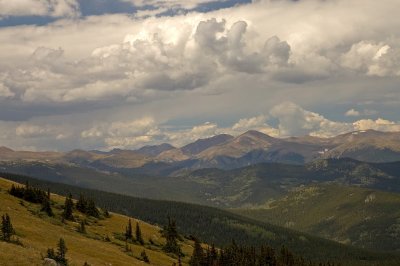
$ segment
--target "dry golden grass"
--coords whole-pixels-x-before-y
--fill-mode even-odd
[[[8,190],[13,182],[0,178],[0,216],[6,213],[10,215],[12,223],[23,246],[7,243],[0,241],[0,265],[42,265],[42,255],[45,255],[48,248],[55,248],[60,237],[64,238],[68,249],[67,256],[70,265],[82,265],[86,262],[92,265],[147,265],[137,258],[144,249],[150,260],[150,265],[171,265],[178,260],[162,252],[161,246],[165,241],[160,234],[160,228],[146,223],[132,218],[133,230],[139,221],[143,238],[145,242],[144,246],[133,243],[128,244],[133,252],[125,252],[125,242],[118,239],[117,234],[123,233],[127,224],[129,217],[112,213],[110,218],[99,220],[88,218],[88,224],[86,228],[87,234],[82,234],[77,231],[78,222],[61,223],[59,215],[61,211],[60,206],[64,201],[63,197],[56,195],[52,195],[52,200],[57,203],[53,208],[56,214],[56,218],[51,218],[38,211],[41,206],[23,201],[8,194]],[[181,245],[185,256],[182,262],[186,266],[192,252],[192,241],[184,241]],[[84,219],[83,214],[73,213],[79,219]],[[110,237],[110,241],[105,240],[106,236]],[[150,238],[154,244],[149,243]]]

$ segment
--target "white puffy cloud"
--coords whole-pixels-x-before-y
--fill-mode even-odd
[[[285,102],[272,108],[271,115],[279,120],[279,124],[280,136],[290,136],[309,135],[321,137],[332,137],[341,134],[353,131],[373,129],[373,130],[394,132],[392,131],[400,131],[400,122],[395,122],[380,118],[375,120],[369,119],[364,119],[358,120],[352,123],[332,121],[317,113],[305,110],[298,105],[291,102]],[[367,113],[375,114],[375,112],[366,109],[361,113],[351,108],[347,113],[347,115],[351,114],[351,116],[358,116]]]
[[[343,110],[355,110],[348,113],[364,118],[374,118],[371,127],[376,127],[376,109],[389,120],[396,120],[397,108],[400,98],[398,91],[400,64],[400,23],[396,0],[384,0],[377,2],[360,0],[348,1],[344,0],[328,1],[311,0],[307,1],[259,1],[207,13],[183,12],[173,16],[141,18],[120,14],[62,19],[50,24],[41,26],[0,27],[0,120],[28,120],[34,124],[44,125],[49,116],[55,115],[60,122],[67,118],[73,135],[80,140],[79,144],[65,137],[60,144],[55,142],[46,144],[37,137],[33,143],[28,136],[17,136],[19,141],[24,138],[23,146],[74,148],[76,144],[85,147],[132,146],[174,139],[179,144],[189,141],[192,133],[200,137],[222,132],[236,134],[241,130],[256,129],[275,136],[310,134],[328,136],[358,128],[350,122],[331,121],[321,114],[305,110],[299,106],[306,106],[311,110],[329,110],[329,117],[343,117]],[[110,127],[113,121],[137,121],[141,117],[153,117],[156,122],[143,132],[111,135]],[[172,8],[193,9],[207,0],[175,1],[135,1],[137,6],[158,5],[157,13]],[[279,122],[274,129],[275,122],[255,115],[265,113],[278,103],[294,100],[298,105],[274,107],[270,115]],[[192,127],[182,130],[192,118],[212,123],[192,132]],[[49,7],[46,12],[52,16],[75,17]],[[231,127],[220,128],[218,124],[226,124],[225,118],[231,121],[235,117],[243,119]],[[175,129],[164,129],[165,121],[183,121]],[[0,1],[9,9],[23,0]],[[49,3],[54,6],[64,1],[25,1],[29,3]],[[22,11],[6,11],[11,15]],[[103,121],[88,127],[94,121]],[[56,131],[49,139],[57,136]],[[12,125],[14,136],[16,126]]]
[[[63,48],[54,49],[46,47],[37,48],[23,66],[8,71],[3,79],[20,93],[20,99],[25,102],[74,102],[101,101],[115,97],[128,99],[132,98],[139,99],[146,98],[151,91],[168,91],[191,90],[201,88],[225,75],[230,75],[235,72],[252,73],[264,73],[286,66],[289,59],[290,47],[287,43],[275,36],[267,39],[264,45],[254,49],[247,46],[246,41],[247,22],[238,21],[229,27],[224,20],[219,21],[213,18],[196,23],[180,23],[182,27],[178,28],[175,22],[155,28],[150,32],[144,29],[135,35],[127,35],[123,43],[97,48],[87,57],[80,60],[69,61],[65,58]]]
[[[371,129],[379,131],[386,131],[391,132],[396,131],[400,131],[400,122],[396,122],[387,120],[385,119],[379,118],[375,120],[369,119],[364,119],[357,121],[353,123],[355,131],[356,130],[364,130]]]
[[[75,0],[11,0],[0,0],[0,19],[5,17],[14,16],[40,16],[63,17],[75,17],[79,15],[79,3]]]
[[[227,129],[220,131],[224,131],[227,133],[235,135],[240,134],[249,130],[256,130],[271,136],[275,137],[279,137],[279,130],[270,126],[267,122],[269,116],[263,115],[253,117],[249,118],[243,118],[241,119],[236,123],[232,126],[231,130]]]
[[[367,116],[376,115],[378,112],[375,110],[365,109],[361,110],[357,110],[353,108],[351,109],[349,109],[345,114],[345,116],[354,117],[363,116]]]
[[[297,104],[290,102],[284,102],[272,108],[270,114],[279,120],[279,130],[281,136],[294,136],[311,135],[323,137],[328,137],[351,131],[353,127],[351,124],[332,121],[327,119],[321,115],[317,113],[305,110]]]
[[[22,45],[21,39],[31,47],[11,46],[7,50],[31,51],[31,56],[19,57],[20,63],[13,67],[7,67],[2,79],[16,99],[33,104],[40,103],[63,103],[117,101],[142,101],[164,97],[163,91],[179,91],[215,88],[216,84],[220,87],[227,87],[236,75],[250,75],[244,87],[252,87],[251,81],[260,83],[276,80],[295,83],[303,83],[337,76],[350,69],[369,76],[395,76],[399,73],[398,50],[395,39],[382,30],[386,25],[379,21],[372,26],[371,32],[382,32],[378,35],[363,36],[355,28],[388,10],[367,4],[366,14],[356,19],[350,11],[355,6],[343,0],[331,5],[320,1],[304,1],[297,3],[281,1],[258,1],[251,4],[234,7],[205,14],[194,13],[168,18],[149,18],[140,20],[120,15],[86,18],[77,22],[61,21],[42,27],[21,27],[17,29],[0,31],[0,40],[8,40],[13,44]],[[135,5],[176,6],[192,7],[208,1],[136,1]],[[100,38],[94,34],[99,28],[106,33],[99,46],[94,45]],[[339,10],[344,18],[338,22],[332,10]],[[333,37],[326,34],[326,28],[335,28]],[[389,21],[391,29],[398,25],[397,21]],[[282,24],[282,12],[287,13],[287,20]],[[118,33],[120,39],[116,39],[109,28]],[[83,49],[78,49],[77,43],[82,43]],[[299,13],[305,18],[298,22]],[[51,1],[60,5],[61,1]],[[11,53],[4,52],[7,58]],[[316,8],[319,13],[315,15]]]
[[[356,117],[361,115],[362,114],[358,111],[354,109],[352,109],[348,110],[345,114],[347,116],[354,116]]]
[[[154,119],[150,117],[144,117],[140,119],[127,121],[119,121],[108,123],[103,123],[94,126],[81,132],[80,136],[84,139],[96,139],[103,143],[102,144],[107,146],[100,148],[127,148],[136,147],[141,144],[142,145],[148,142],[156,141],[156,139],[161,133]]]

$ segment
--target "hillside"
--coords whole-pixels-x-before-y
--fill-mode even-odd
[[[374,190],[355,187],[349,187],[330,184],[326,185],[319,185],[315,184],[295,189],[288,195],[257,208],[241,209],[234,210],[235,213],[241,214],[255,219],[298,230],[325,238],[360,247],[378,250],[400,250],[400,194],[390,193]]]
[[[138,169],[103,167],[102,170],[65,164],[57,164],[34,162],[0,162],[0,171],[31,176],[46,180],[84,187],[141,197],[181,201],[226,208],[262,205],[270,200],[282,197],[292,189],[302,185],[316,183],[333,182],[343,185],[349,185],[394,192],[400,192],[400,163],[369,163],[361,162],[350,159],[330,159],[326,160],[318,160],[305,165],[299,165],[272,163],[264,163],[231,170],[209,169],[201,169],[194,171],[186,171],[177,176],[170,176],[158,175],[157,166],[161,168],[160,172],[167,171],[168,167],[160,163],[143,172]],[[145,175],[146,171],[156,175]]]
[[[23,182],[27,181],[40,187],[50,187],[52,191],[62,194],[71,193],[75,195],[83,194],[94,199],[99,206],[104,206],[113,211],[128,214],[153,224],[165,224],[165,217],[170,216],[176,219],[178,227],[178,231],[187,236],[196,236],[208,243],[214,243],[219,246],[227,246],[233,239],[239,244],[260,246],[265,243],[279,249],[283,244],[296,254],[300,254],[304,257],[316,260],[326,260],[346,262],[356,265],[366,265],[378,261],[389,263],[399,258],[395,253],[376,253],[347,246],[276,226],[266,223],[259,222],[236,215],[229,212],[207,207],[175,202],[158,201],[134,198],[126,196],[91,190],[36,180],[28,177],[9,175],[5,177]],[[127,218],[123,216],[119,223],[113,230],[120,232],[126,223]],[[147,236],[159,236],[155,230]],[[116,219],[119,215],[113,215],[112,219]],[[190,251],[191,247],[187,246],[186,250]],[[18,201],[14,200],[16,206]]]
[[[92,265],[145,265],[140,259],[140,254],[144,249],[152,265],[171,265],[178,260],[163,252],[160,247],[165,241],[160,232],[160,228],[132,218],[133,225],[139,222],[144,240],[143,246],[138,243],[129,243],[131,251],[125,251],[125,242],[117,236],[123,234],[130,217],[114,213],[108,218],[96,219],[92,217],[85,217],[74,210],[75,219],[87,219],[86,233],[79,233],[77,229],[79,222],[66,222],[65,224],[60,221],[61,206],[64,202],[64,198],[55,194],[51,196],[56,217],[49,217],[40,211],[40,205],[34,204],[9,195],[7,191],[13,183],[0,177],[0,214],[9,213],[13,226],[22,245],[13,244],[0,241],[0,265],[42,265],[42,255],[46,254],[46,249],[55,247],[61,236],[65,241],[68,249],[67,258],[71,265],[82,265],[86,262]],[[187,255],[182,259],[186,265],[192,252],[192,241],[184,240],[181,244],[183,252]]]

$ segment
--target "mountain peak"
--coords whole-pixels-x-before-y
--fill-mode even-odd
[[[13,152],[15,151],[7,147],[3,146],[1,146],[0,149],[0,153],[6,153]]]
[[[170,144],[166,143],[161,143],[163,144],[155,145],[148,145],[144,146],[137,150],[136,151],[141,154],[151,156],[156,156],[166,151],[171,150],[176,148]]]
[[[185,154],[189,154],[194,155],[199,153],[213,146],[220,145],[234,138],[233,136],[226,134],[222,134],[211,137],[203,139],[199,139],[192,143],[188,144],[181,148],[181,149]]]
[[[252,138],[250,139],[258,140],[271,141],[276,140],[276,139],[268,135],[258,131],[254,130],[249,130],[235,138],[237,139]]]

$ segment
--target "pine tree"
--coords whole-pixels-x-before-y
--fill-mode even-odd
[[[87,203],[86,199],[85,198],[81,193],[80,196],[76,204],[76,209],[82,213],[86,213]]]
[[[55,252],[53,248],[48,248],[47,251],[47,258],[53,259],[56,260],[56,256]]]
[[[79,232],[84,234],[86,233],[86,229],[85,222],[83,219],[80,223],[78,230]]]
[[[45,198],[42,203],[42,206],[41,211],[42,211],[46,212],[48,216],[53,217],[54,215],[53,210],[52,210],[49,198]]]
[[[131,239],[132,241],[133,237],[132,228],[131,219],[129,219],[128,224],[126,228],[125,236],[126,240]]]
[[[68,265],[68,261],[66,257],[67,249],[65,242],[63,238],[60,238],[57,247],[57,252],[55,252],[53,248],[49,248],[47,251],[47,257],[56,261],[58,264],[66,266]]]
[[[88,200],[87,202],[86,213],[87,215],[92,216],[98,218],[99,218],[100,214],[99,211],[96,206],[93,200]]]
[[[195,239],[194,242],[194,246],[193,253],[190,259],[189,264],[189,265],[194,266],[199,266],[203,265],[204,261],[204,252],[198,239]]]
[[[141,255],[140,255],[142,260],[147,263],[150,263],[150,261],[144,249],[141,253]]]
[[[281,247],[280,256],[280,261],[285,265],[289,266],[293,266],[295,262],[294,261],[294,257],[292,253],[286,248],[288,247],[283,246]]]
[[[65,218],[63,219],[73,221],[75,220],[73,214],[73,208],[74,204],[72,200],[72,196],[73,195],[69,194],[65,201],[63,215],[62,213],[62,218]]]
[[[2,236],[3,240],[7,242],[11,241],[11,236],[15,234],[15,232],[12,225],[10,217],[6,212],[6,214],[2,216],[2,228],[1,226]]]
[[[57,257],[56,261],[63,265],[67,265],[68,264],[68,260],[66,258],[67,248],[65,242],[63,238],[60,238],[57,249],[56,259]]]
[[[182,266],[181,256],[182,255],[178,254],[178,266]]]
[[[143,240],[140,227],[138,221],[136,224],[136,228],[135,233],[137,243],[138,242],[142,245],[144,244],[144,240]]]
[[[178,235],[176,227],[176,224],[174,220],[170,219],[170,217],[168,217],[168,224],[163,233],[166,239],[166,243],[163,248],[164,251],[176,254],[180,254],[181,252],[180,246],[178,245],[177,241]]]

